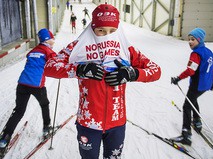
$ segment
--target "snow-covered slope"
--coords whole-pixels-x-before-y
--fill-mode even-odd
[[[128,119],[146,129],[163,137],[173,137],[179,135],[181,131],[182,121],[182,114],[171,103],[173,100],[181,110],[184,98],[178,87],[170,84],[170,80],[171,76],[176,76],[185,69],[189,55],[191,51],[187,42],[170,37],[151,32],[141,28],[122,22],[122,24],[129,41],[148,57],[161,66],[162,70],[162,77],[158,81],[151,83],[128,83],[126,96],[127,100],[127,113]],[[179,152],[153,136],[148,134],[140,129],[129,123],[127,123],[126,136],[122,159],[188,159],[189,157]],[[58,79],[47,78],[46,84],[48,92],[48,97],[51,102],[50,107],[51,115],[53,119],[56,102],[56,95],[59,93],[58,105],[56,119],[58,125],[71,115],[77,113],[78,101],[78,85],[76,79],[61,79],[60,91],[57,92],[58,83]],[[25,115],[15,130],[16,133],[26,120],[28,120],[28,125],[20,140],[14,148],[8,154],[4,159],[22,159],[40,140],[42,133],[42,120],[40,107],[34,97],[31,97]],[[15,105],[15,96],[18,77],[23,69],[26,58],[19,58],[19,60],[14,61],[3,68],[0,68],[0,130],[2,130]],[[63,129],[56,134],[53,140],[53,150],[48,150],[50,141],[34,155],[31,159],[80,159],[78,151],[78,146],[76,138],[75,119],[72,119]],[[95,6],[95,4],[73,4],[73,9],[77,17],[77,34],[71,34],[71,27],[69,23],[70,19],[70,11],[66,10],[62,26],[59,32],[56,36],[56,43],[54,49],[56,52],[60,50],[73,40],[75,40],[82,30],[81,20],[83,19],[83,14],[82,10],[87,7],[91,13]],[[213,99],[213,92],[207,92],[199,98],[200,110],[202,115],[212,130],[213,128],[213,111],[212,107]],[[192,142],[192,148],[196,150],[202,159],[213,159],[213,151],[193,130]],[[179,82],[181,88],[186,92],[188,85],[188,79]],[[213,51],[213,43],[205,44]],[[204,128],[213,140],[213,135],[209,133],[204,124]]]

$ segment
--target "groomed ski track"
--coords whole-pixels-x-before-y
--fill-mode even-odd
[[[182,124],[182,115],[171,103],[172,99],[181,109],[184,99],[184,97],[176,86],[170,84],[170,77],[177,75],[185,69],[189,55],[191,51],[186,41],[181,41],[174,38],[162,35],[122,22],[123,28],[127,37],[132,44],[148,57],[161,66],[162,70],[162,76],[160,80],[152,83],[128,83],[126,92],[127,108],[127,115],[128,119],[152,132],[168,138],[178,136],[180,132]],[[177,151],[170,146],[147,134],[131,124],[127,123],[126,136],[122,159],[188,159],[189,157]],[[31,97],[25,115],[17,127],[15,133],[28,119],[28,125],[16,146],[5,156],[5,159],[19,159],[24,157],[39,141],[42,135],[42,122],[41,111],[38,103],[34,97]],[[18,78],[24,66],[25,62],[24,54],[20,53],[19,57],[7,65],[0,68],[0,102],[0,130],[2,130],[15,105],[15,92]],[[54,136],[53,145],[54,150],[48,150],[50,142],[43,147],[31,159],[80,159],[76,137],[75,119],[72,119],[63,129]],[[78,84],[76,79],[62,79],[60,88],[56,121],[56,125],[59,124],[72,114],[76,114],[78,107]],[[56,43],[54,49],[56,52],[60,50],[77,37],[82,30],[81,20],[83,19],[83,14],[82,10],[87,7],[90,13],[95,8],[95,4],[73,4],[73,9],[77,17],[77,34],[71,34],[71,27],[69,23],[70,17],[70,11],[66,10],[62,25],[59,32],[56,36]],[[213,99],[213,92],[208,92],[199,98],[200,110],[202,114],[213,130],[213,111],[212,107]],[[213,151],[203,140],[200,136],[193,132],[192,141],[192,145],[197,151],[203,159],[213,159]],[[47,78],[46,85],[50,102],[50,108],[52,121],[54,112],[58,81],[57,79]],[[188,79],[179,83],[182,88],[186,92],[188,85]],[[213,43],[205,44],[213,51]]]

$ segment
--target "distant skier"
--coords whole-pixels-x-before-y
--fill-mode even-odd
[[[70,10],[72,13],[73,8],[72,4],[70,4]]]
[[[29,100],[31,95],[32,95],[36,98],[40,105],[42,114],[43,122],[43,135],[46,136],[52,128],[50,124],[49,103],[47,96],[47,91],[45,86],[45,82],[44,67],[47,60],[52,57],[57,55],[52,49],[55,42],[53,34],[48,30],[44,28],[39,31],[38,34],[40,41],[38,45],[27,54],[27,60],[24,69],[21,74],[19,78],[18,83],[16,90],[16,107],[14,108],[12,113],[3,130],[0,135],[0,152],[4,152],[5,149],[9,143],[12,135],[17,125],[24,115]],[[38,113],[40,112],[35,112]]]
[[[187,67],[187,69],[178,76],[176,77],[172,77],[170,82],[176,85],[179,81],[188,77],[190,77],[190,84],[188,89],[187,96],[199,113],[199,106],[197,100],[198,96],[199,97],[205,92],[213,88],[213,55],[212,51],[207,48],[204,43],[205,36],[206,34],[204,30],[200,28],[196,28],[190,32],[188,36],[189,41],[189,45],[192,50]],[[187,99],[186,98],[183,107],[183,116],[182,135],[173,139],[174,141],[179,142],[180,142],[187,145],[191,145],[192,141],[191,140],[192,133],[191,132],[191,112],[193,112],[193,119],[192,123],[197,131],[200,132],[202,128],[202,124],[199,115],[196,113]]]
[[[77,18],[75,14],[72,12],[70,19],[70,21],[72,29],[72,33],[76,33],[76,22]]]
[[[87,8],[85,7],[83,11],[84,13],[84,17],[85,19],[87,15],[90,20],[90,18],[89,13],[87,12],[89,12]]]
[[[82,20],[83,28],[84,30],[87,22],[85,18],[83,19]]]
[[[66,4],[67,8],[67,10],[69,10],[70,4],[69,0],[67,0]]]

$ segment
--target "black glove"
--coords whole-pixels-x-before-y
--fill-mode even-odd
[[[105,78],[105,82],[108,83],[109,83],[110,86],[116,86],[122,84],[123,84],[129,81],[133,81],[137,80],[138,76],[139,76],[139,72],[138,70],[131,67],[122,65],[118,60],[114,60],[114,62],[118,67],[115,71],[107,73]]]
[[[86,77],[97,80],[102,80],[104,72],[103,68],[99,65],[94,63],[89,63],[87,64],[80,64],[77,66],[77,70],[76,73],[78,77]]]
[[[171,77],[171,84],[173,84],[177,85],[178,83],[181,79],[178,77]]]
[[[213,91],[213,84],[210,90]]]

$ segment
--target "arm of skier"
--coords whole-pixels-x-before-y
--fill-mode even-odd
[[[155,81],[159,79],[161,75],[161,68],[155,63],[149,59],[139,51],[134,48],[135,47],[131,47],[129,48],[131,59],[131,64],[133,68],[138,70],[139,74],[139,75],[136,81],[145,82],[151,82]]]
[[[179,76],[175,77],[171,77],[171,83],[176,85],[176,83],[177,85],[179,81],[188,77],[194,75],[199,66],[200,62],[200,56],[196,53],[191,53],[187,66],[186,70],[182,72]]]
[[[181,79],[179,80],[184,79],[195,74],[195,72],[199,66],[200,64],[200,56],[196,53],[192,53],[190,56],[190,58],[188,62],[186,70],[181,73],[178,77]]]
[[[75,44],[76,43],[70,43],[68,46],[60,51],[57,56],[50,58],[46,63],[44,71],[45,71],[45,76],[49,77],[58,78],[71,78],[76,77],[76,68],[77,66],[73,64],[69,64],[69,56]]]

